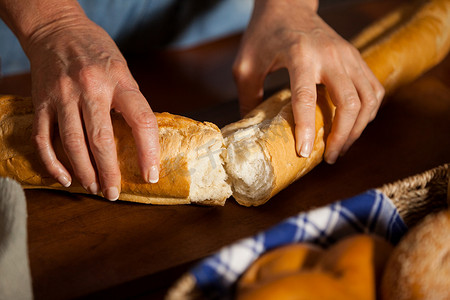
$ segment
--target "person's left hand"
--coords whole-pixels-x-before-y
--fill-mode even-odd
[[[343,155],[360,135],[369,122],[374,119],[384,96],[384,89],[361,57],[359,51],[340,36],[317,15],[317,0],[294,1],[280,0],[256,0],[252,18],[243,38],[239,52],[233,67],[233,71],[239,92],[241,111],[244,115],[262,100],[264,79],[269,73],[281,68],[287,68],[290,78],[293,111],[295,123],[296,152],[307,158],[312,152],[315,134],[316,83],[325,85],[336,108],[336,112],[331,131],[326,143],[325,160],[329,163],[334,163],[339,155]]]
[[[32,39],[27,48],[31,64],[32,86],[32,98],[35,109],[33,129],[33,138],[38,153],[49,174],[66,187],[71,184],[71,172],[77,180],[89,193],[96,194],[101,191],[104,197],[110,200],[118,199],[121,187],[121,176],[110,112],[112,110],[120,112],[131,129],[136,145],[138,160],[143,179],[147,182],[156,183],[159,178],[159,154],[160,150],[157,120],[149,104],[140,91],[137,83],[131,74],[124,58],[114,42],[104,30],[85,17],[81,16],[61,25],[56,22],[37,38]],[[63,148],[71,165],[64,165],[57,156],[52,141],[52,137],[55,130],[59,131]],[[73,171],[69,172],[70,166]]]

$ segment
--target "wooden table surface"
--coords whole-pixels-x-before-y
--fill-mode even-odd
[[[157,299],[162,297],[170,285],[196,261],[239,239],[265,229],[294,214],[357,194],[371,188],[424,171],[450,161],[450,58],[388,99],[376,118],[345,156],[333,165],[321,164],[304,177],[281,192],[263,206],[252,208],[240,207],[231,197],[224,207],[180,206],[158,206],[106,201],[98,197],[78,195],[52,191],[27,191],[30,263],[36,299],[102,298],[107,296],[113,299]],[[130,68],[155,111],[168,111],[192,117],[198,120],[208,120],[222,126],[238,118],[236,92],[230,70],[240,37],[231,37],[189,51],[157,53],[151,56],[129,58]],[[321,9],[322,16],[340,33],[348,39],[364,25],[400,2],[383,0],[344,4]],[[0,92],[29,93],[29,76],[20,76],[0,80]],[[273,90],[287,83],[286,74],[281,72],[267,80],[267,91]]]

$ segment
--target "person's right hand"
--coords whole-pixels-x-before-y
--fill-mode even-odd
[[[143,177],[148,182],[157,182],[159,178],[159,138],[156,118],[127,67],[127,63],[114,42],[105,31],[85,17],[78,17],[50,23],[35,31],[24,48],[31,62],[32,88],[32,97],[35,110],[35,117],[33,127],[33,138],[40,157],[49,173],[64,186],[69,186],[73,180],[67,168],[56,157],[52,142],[53,131],[58,127],[63,147],[68,157],[76,179],[89,192],[95,194],[101,191],[106,199],[115,200],[120,196],[121,178],[117,157],[110,112],[113,109],[120,112],[131,128],[136,143],[139,163]]]
[[[291,1],[287,0],[257,0],[255,4],[251,20],[243,38],[233,69],[238,89],[241,109],[244,115],[259,104],[263,98],[265,76],[279,68],[286,68],[289,73],[292,96],[292,106],[295,128],[296,150],[299,156],[309,157],[313,151],[315,138],[315,116],[317,96],[316,85],[323,84],[327,89],[331,100],[336,108],[331,130],[327,138],[324,159],[331,164],[335,162],[339,156],[344,154],[359,137],[368,124],[374,119],[381,104],[384,94],[384,88],[369,68],[356,48],[344,39],[317,14],[318,0]]]

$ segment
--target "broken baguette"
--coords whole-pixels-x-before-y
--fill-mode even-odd
[[[155,204],[180,204],[195,203],[211,205],[223,205],[225,201],[231,194],[231,189],[228,183],[221,156],[224,148],[222,135],[216,125],[206,122],[198,122],[187,118],[166,113],[156,114],[159,128],[161,149],[161,163],[160,180],[156,185],[145,182],[140,173],[135,145],[131,130],[120,114],[112,113],[112,119],[118,158],[121,174],[121,191],[119,199],[128,201]],[[6,176],[14,178],[26,189],[50,189],[63,190],[76,193],[87,193],[87,191],[75,181],[69,188],[64,187],[48,175],[44,167],[40,162],[31,139],[33,116],[33,108],[31,99],[8,96],[0,96],[0,128],[1,132],[0,151],[0,176]],[[61,144],[61,140],[55,135],[54,146],[57,156],[66,167],[70,166]]]

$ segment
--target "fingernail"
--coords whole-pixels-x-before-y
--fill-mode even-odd
[[[106,189],[104,193],[105,198],[106,198],[111,201],[114,201],[118,199],[119,197],[119,192],[117,187],[111,187],[107,189]]]
[[[87,190],[92,194],[97,195],[99,191],[99,187],[97,183],[95,182],[93,183],[89,186]]]
[[[152,183],[157,183],[159,180],[159,171],[157,166],[152,166],[150,169],[149,178],[149,182]]]
[[[63,185],[63,186],[67,188],[68,187],[71,185],[71,181],[69,179],[66,175],[60,175],[57,179],[59,183]]]
[[[330,164],[334,164],[336,161],[339,155],[340,154],[336,151],[331,151],[333,152],[328,153],[325,158],[326,162]]]
[[[310,142],[304,142],[302,145],[302,147],[300,153],[301,156],[307,158],[305,157],[309,157],[312,151],[312,143]]]

